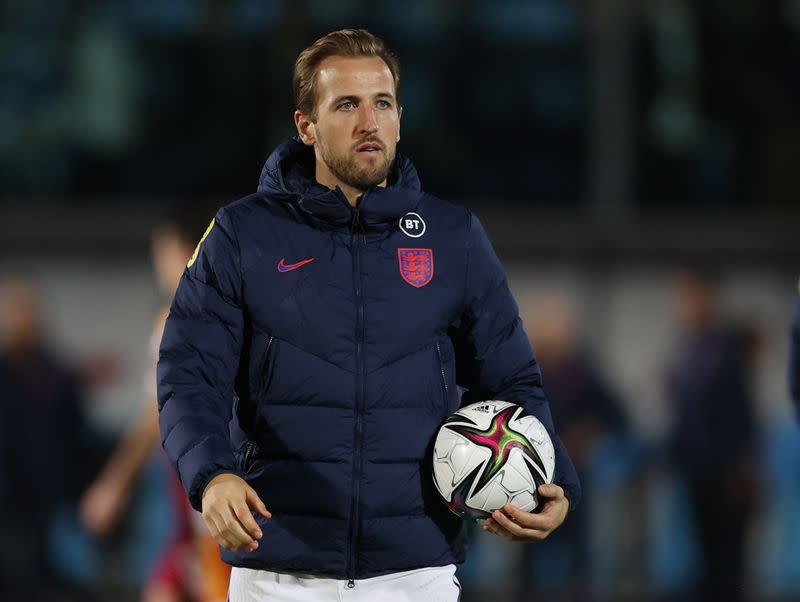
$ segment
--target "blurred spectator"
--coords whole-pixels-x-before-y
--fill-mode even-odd
[[[578,332],[576,311],[571,298],[565,294],[554,292],[538,303],[529,302],[522,305],[523,316],[530,325],[528,330],[537,359],[541,365],[545,390],[551,405],[555,425],[574,462],[583,486],[588,490],[591,486],[593,464],[599,444],[604,438],[625,433],[628,427],[622,406],[581,341]],[[528,545],[522,551],[524,563],[521,602],[540,599],[581,601],[590,599],[589,575],[590,571],[590,505],[582,504],[572,511],[559,532],[549,537],[546,546]],[[554,562],[554,556],[562,557]]]
[[[85,459],[86,430],[80,402],[81,392],[76,374],[54,356],[48,348],[38,292],[26,282],[8,282],[0,288],[0,409],[2,416],[0,423],[0,534],[0,600],[48,601],[62,600],[68,588],[58,580],[48,554],[48,541],[54,513],[63,504],[75,501],[86,478]]]
[[[670,453],[673,464],[688,486],[688,500],[698,541],[701,561],[698,600],[724,600],[732,602],[742,599],[744,581],[744,538],[752,507],[754,491],[755,424],[751,396],[751,366],[739,332],[723,324],[716,307],[717,283],[713,275],[696,271],[682,273],[678,278],[674,300],[680,331],[680,339],[667,378],[668,393],[674,405],[675,421],[670,439]]]
[[[800,296],[795,303],[795,307],[792,321],[790,339],[789,381],[790,387],[790,393],[795,405],[796,415],[800,419]]]
[[[138,419],[123,436],[99,475],[84,494],[81,504],[81,516],[86,527],[96,535],[105,537],[113,533],[131,500],[140,473],[155,451],[160,449],[156,395],[155,367],[158,360],[158,349],[171,300],[184,269],[212,215],[200,207],[180,207],[154,231],[152,239],[152,260],[157,284],[166,303],[156,318],[151,336],[150,359],[145,379],[145,397]],[[168,474],[169,492],[174,504],[175,532],[173,541],[160,557],[156,559],[142,598],[145,602],[177,602],[189,599],[199,602],[220,602],[226,598],[229,568],[221,562],[216,544],[209,546],[204,531],[195,531],[193,523],[197,522],[184,491],[168,462],[164,460],[163,467]]]

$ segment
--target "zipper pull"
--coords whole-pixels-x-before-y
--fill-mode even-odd
[[[353,589],[356,587],[355,582],[353,579],[349,579],[346,587],[349,589]]]
[[[362,226],[360,218],[360,212],[357,207],[354,211],[352,223],[352,228],[353,232],[357,233],[362,230]]]
[[[245,473],[245,475],[249,474],[252,467],[251,464],[252,457],[255,450],[256,446],[255,442],[249,441],[246,444],[244,456],[242,464],[242,469]]]

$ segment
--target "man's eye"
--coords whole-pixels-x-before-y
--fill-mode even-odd
[[[385,100],[379,100],[377,103],[378,108],[388,108],[391,106],[389,102]]]
[[[353,102],[349,101],[343,103],[338,106],[339,109],[350,110],[354,108],[355,106]]]

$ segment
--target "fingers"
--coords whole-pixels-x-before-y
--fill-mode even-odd
[[[240,523],[251,537],[254,539],[260,539],[263,534],[261,529],[253,517],[249,507],[245,504],[239,504],[233,507],[234,514]]]
[[[219,544],[227,550],[251,552],[258,548],[258,539],[264,536],[261,529],[251,512],[251,507],[266,519],[272,517],[253,489],[239,476],[231,474],[220,474],[213,478],[205,488],[202,497],[203,516],[211,533]]]
[[[513,540],[513,535],[508,531],[491,518],[488,518],[484,524],[483,529],[498,536],[508,540]]]
[[[246,490],[246,502],[248,506],[259,513],[265,518],[270,518],[272,516],[253,488],[248,486]]]
[[[124,503],[124,491],[109,481],[98,480],[87,489],[80,502],[80,513],[81,519],[88,530],[98,536],[103,537],[109,534],[113,529],[118,519]]]
[[[560,486],[553,484],[544,484],[540,485],[537,491],[539,495],[545,498],[552,499],[556,499],[564,498],[564,490]]]
[[[509,517],[517,524],[528,529],[543,531],[551,531],[558,526],[557,514],[554,507],[546,507],[541,513],[532,513],[524,511],[509,504],[507,504],[501,511],[497,511],[504,517]]]
[[[204,518],[215,540],[226,549],[230,551],[244,551],[251,552],[258,548],[258,538],[264,535],[245,504],[241,503],[237,506],[230,505],[219,511],[211,509],[204,514]],[[242,521],[247,521],[247,527]],[[254,533],[251,536],[251,528]]]
[[[229,506],[223,515],[225,522],[225,529],[224,534],[241,548],[251,551],[255,549],[258,544],[255,538],[249,534],[240,521],[233,507]]]
[[[507,503],[502,509],[494,511],[484,525],[485,530],[507,539],[523,541],[540,541],[547,538],[552,532],[562,524],[566,516],[569,505],[562,488],[555,485],[543,485],[538,490],[541,497],[546,500],[540,513],[529,513]]]
[[[510,518],[501,510],[496,510],[492,515],[492,519],[501,527],[511,535],[512,539],[529,540],[542,540],[546,538],[549,533],[548,531],[528,528],[522,526]]]
[[[248,534],[237,518],[232,509],[229,509],[228,512],[210,516],[220,537],[219,543],[231,551],[244,551],[251,552],[258,548],[258,542]],[[230,547],[224,546],[223,541],[229,544]]]
[[[210,533],[216,542],[225,549],[232,552],[238,550],[238,546],[224,534],[224,529],[220,527],[219,519],[213,517],[209,514],[202,515]]]

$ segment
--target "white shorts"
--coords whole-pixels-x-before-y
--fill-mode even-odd
[[[363,579],[355,580],[351,585],[347,579],[326,578],[304,573],[281,573],[237,567],[232,567],[228,598],[229,602],[440,602],[459,602],[461,587],[455,575],[455,564],[441,567],[422,568]]]

